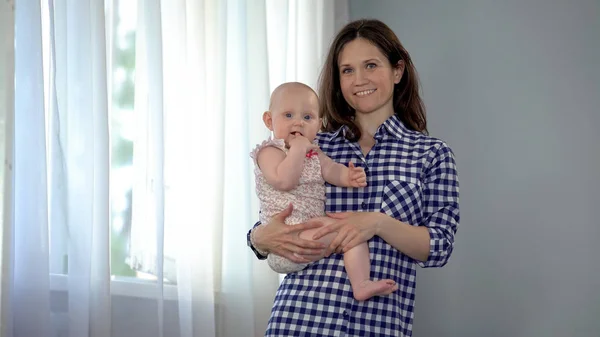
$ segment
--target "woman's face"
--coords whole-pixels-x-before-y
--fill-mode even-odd
[[[338,59],[341,91],[348,104],[359,114],[369,114],[390,116],[394,114],[393,107],[393,97],[394,85],[400,82],[403,68],[401,63],[396,67],[392,67],[386,56],[373,44],[362,38],[357,38],[346,44],[343,48]]]

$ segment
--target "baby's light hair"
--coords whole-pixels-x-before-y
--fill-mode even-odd
[[[299,82],[285,82],[276,87],[273,91],[270,98],[269,108],[269,112],[272,109],[273,99],[281,91],[286,88],[291,87],[297,87],[306,89],[310,91],[314,94],[318,102],[318,94],[309,86],[303,83]]]

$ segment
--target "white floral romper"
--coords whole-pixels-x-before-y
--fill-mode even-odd
[[[285,223],[291,225],[302,223],[312,218],[325,215],[324,210],[326,197],[325,192],[325,182],[322,176],[320,162],[317,155],[307,156],[304,161],[304,166],[297,187],[289,191],[280,191],[269,185],[258,165],[257,156],[260,150],[268,146],[279,148],[287,154],[287,150],[283,139],[273,139],[269,138],[253,150],[250,155],[254,162],[255,166],[256,193],[260,201],[260,222],[267,225],[271,217],[285,209],[289,203],[293,204],[293,213],[287,217]],[[298,264],[274,254],[269,254],[267,260],[271,269],[279,273],[285,274],[299,271],[305,268],[308,264]]]

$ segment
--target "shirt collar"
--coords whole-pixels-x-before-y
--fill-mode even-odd
[[[378,139],[386,133],[400,140],[404,135],[408,133],[409,131],[405,126],[402,121],[400,121],[396,115],[392,115],[379,127],[375,134],[374,138]],[[344,137],[349,130],[347,126],[345,124],[339,128],[331,135],[331,140],[339,136]]]
[[[345,135],[347,131],[347,127],[346,125],[342,125],[341,127],[336,130],[336,131],[331,134],[331,138],[329,139],[333,140],[333,139],[338,137],[339,136],[345,137]]]
[[[408,130],[402,122],[396,115],[393,115],[389,118],[380,126],[375,134],[375,138],[380,135],[381,135],[385,132],[390,135],[398,139],[400,139],[409,132]]]

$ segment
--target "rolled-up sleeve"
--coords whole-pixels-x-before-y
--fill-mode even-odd
[[[423,200],[423,216],[420,225],[428,227],[430,238],[430,250],[427,262],[417,261],[418,265],[424,268],[441,267],[446,264],[453,251],[455,235],[458,229],[460,217],[459,208],[459,186],[457,170],[453,151],[443,142],[433,157],[424,179]]]

